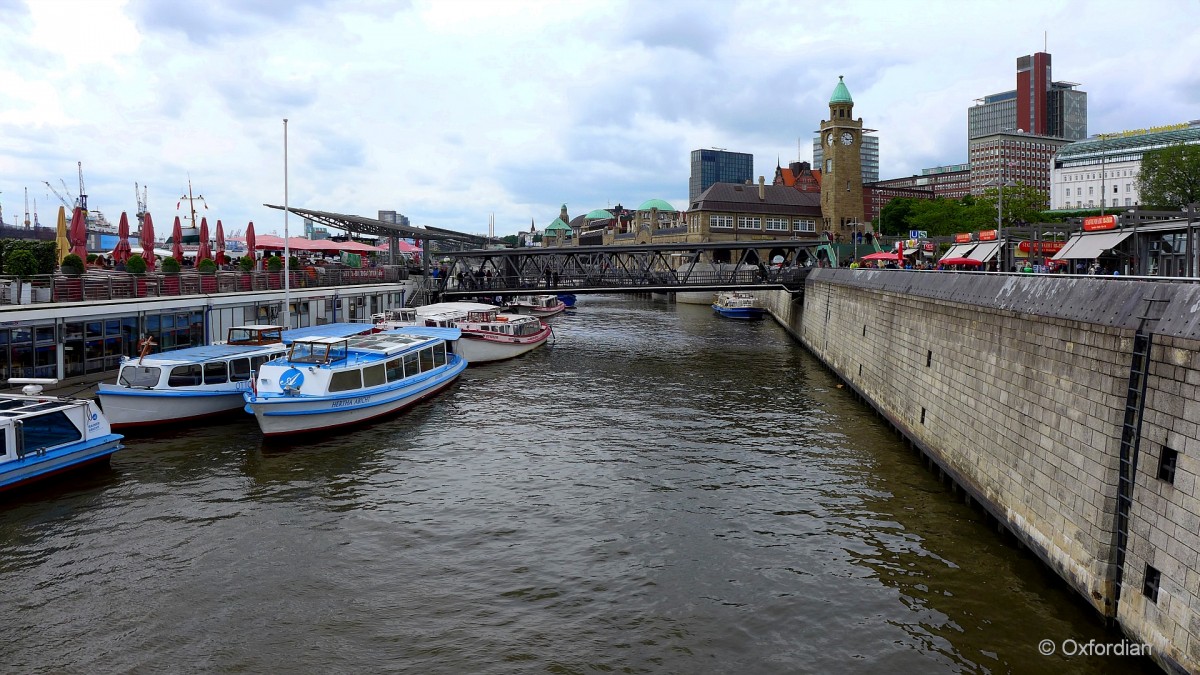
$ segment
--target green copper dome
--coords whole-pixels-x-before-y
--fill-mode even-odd
[[[839,81],[832,94],[829,104],[846,103],[852,104],[853,102],[852,98],[846,86],[843,81],[843,76],[839,76]]]
[[[556,218],[546,227],[545,232],[549,234],[554,231],[563,230],[569,233],[572,231],[569,225],[560,218]]]
[[[640,205],[637,210],[640,211],[648,211],[657,208],[659,212],[676,212],[675,208],[665,201],[660,199],[649,199]]]
[[[605,220],[612,219],[613,215],[609,211],[602,209],[596,209],[587,213],[584,220]]]

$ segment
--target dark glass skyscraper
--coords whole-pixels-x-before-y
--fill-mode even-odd
[[[753,155],[714,149],[700,149],[691,152],[691,172],[689,184],[689,204],[694,203],[705,190],[715,183],[737,183],[742,184],[753,180]]]

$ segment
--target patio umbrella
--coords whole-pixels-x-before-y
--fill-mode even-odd
[[[119,223],[118,230],[118,241],[113,253],[114,263],[123,263],[127,261],[132,253],[131,246],[129,242],[129,224],[126,212],[122,212]]]
[[[79,207],[75,207],[69,228],[69,237],[71,245],[70,252],[78,256],[86,262],[87,258],[86,240],[87,236],[86,219],[83,209]]]
[[[67,220],[64,206],[60,206],[58,215],[56,245],[58,262],[61,264],[63,258],[70,253],[71,244],[68,237]]]
[[[886,260],[896,260],[897,256],[895,252],[887,251],[877,252],[862,256],[861,260],[873,261]]]
[[[944,258],[939,261],[939,264],[944,265],[961,265],[977,267],[982,266],[984,262],[971,258],[954,257],[950,258]]]
[[[198,266],[200,261],[207,258],[212,259],[212,254],[208,238],[208,227],[206,217],[202,217],[199,232],[200,242],[196,261]]]
[[[146,263],[147,271],[155,271],[156,260],[154,250],[154,232],[151,214],[146,211],[139,233],[139,239],[142,250],[142,256]]]
[[[173,241],[172,252],[172,256],[178,262],[182,264],[183,260],[182,235],[182,230],[180,218],[177,215],[174,219],[172,237]]]
[[[216,225],[216,254],[215,261],[219,266],[226,264],[225,253],[225,241],[222,222],[219,218]]]
[[[255,250],[256,240],[253,221],[250,221],[245,234],[245,241],[247,252],[251,260],[256,260]]]

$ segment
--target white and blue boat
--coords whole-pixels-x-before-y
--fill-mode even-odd
[[[113,428],[148,426],[192,420],[240,411],[244,405],[243,393],[252,387],[253,375],[265,362],[285,355],[292,340],[309,337],[341,337],[370,332],[372,325],[364,323],[335,323],[289,330],[277,325],[249,325],[230,328],[225,343],[187,348],[123,359],[115,384],[99,383],[97,394],[101,406]]]
[[[90,400],[41,395],[41,386],[58,383],[52,379],[13,379],[9,383],[26,385],[22,394],[0,393],[0,491],[21,487],[56,475],[90,466],[107,463],[112,454],[123,447],[121,435],[112,433],[110,425],[95,401]]]
[[[747,292],[731,291],[719,292],[712,308],[724,317],[735,319],[761,319],[764,313],[755,296]]]
[[[405,327],[372,334],[345,338],[307,338],[294,340],[286,357],[264,364],[256,377],[254,390],[244,393],[245,410],[255,415],[264,436],[271,437],[327,430],[363,422],[398,412],[434,395],[452,384],[468,365],[454,347],[462,332],[458,328]]]

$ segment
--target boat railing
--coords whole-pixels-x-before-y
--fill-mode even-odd
[[[0,305],[25,305],[98,301],[224,293],[257,292],[284,289],[283,272],[253,271],[217,271],[211,274],[188,269],[175,274],[154,273],[136,274],[121,271],[90,270],[80,275],[51,274],[26,277],[0,276]],[[384,266],[376,268],[307,268],[290,271],[287,285],[292,289],[347,286],[401,281],[408,278],[408,269],[402,266]]]

